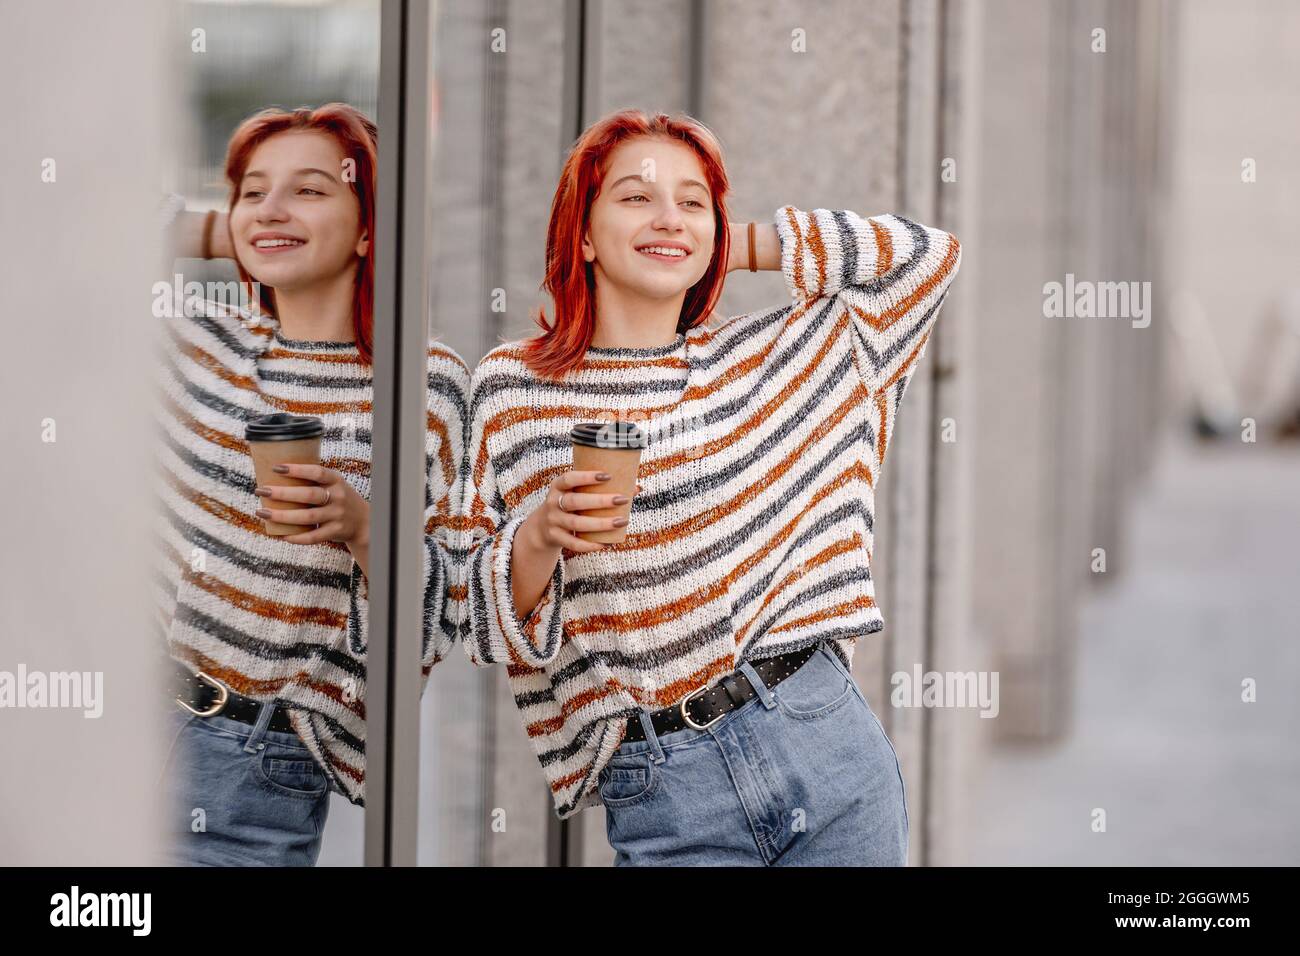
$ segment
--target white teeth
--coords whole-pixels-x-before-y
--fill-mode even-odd
[[[639,251],[675,257],[682,257],[687,254],[684,250],[677,248],[652,246],[648,247],[642,247]]]
[[[266,240],[259,240],[254,244],[258,248],[266,248],[291,245],[302,245],[303,241],[287,239],[268,239]]]

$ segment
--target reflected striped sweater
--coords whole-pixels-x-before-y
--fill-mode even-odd
[[[530,372],[516,342],[489,351],[472,375],[466,445],[470,458],[461,494],[462,534],[458,617],[465,651],[475,665],[506,664],[510,688],[561,819],[598,804],[597,776],[619,745],[627,719],[640,709],[661,709],[749,661],[829,639],[849,666],[855,639],[884,627],[871,576],[875,495],[904,391],[925,351],[931,329],[960,263],[960,245],[952,234],[891,215],[864,218],[847,211],[801,211],[787,205],[775,213],[791,304],[732,318],[712,329],[698,325],[660,348],[589,348],[582,366],[555,383]],[[625,542],[589,555],[565,551],[536,607],[521,621],[513,611],[510,558],[514,534],[572,460],[568,434],[575,422],[611,416],[635,419],[648,432]]]
[[[248,418],[280,411],[319,417],[325,422],[321,463],[339,473],[368,500],[371,456],[372,373],[353,343],[287,340],[271,325],[215,302],[204,302],[194,316],[161,316],[158,412],[156,566],[154,580],[158,626],[172,658],[217,677],[242,694],[287,706],[294,728],[328,776],[332,788],[357,805],[364,805],[366,648],[368,641],[368,582],[344,543],[296,544],[265,534],[251,458],[243,434]],[[427,465],[424,562],[423,679],[456,641],[456,628],[445,599],[451,568],[448,550],[455,480],[462,461],[469,368],[452,350],[435,341],[428,348]]]

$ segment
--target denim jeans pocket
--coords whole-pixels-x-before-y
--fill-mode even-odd
[[[647,753],[632,756],[614,757],[599,773],[599,792],[603,803],[614,807],[630,805],[649,796],[657,786],[659,775],[651,756]]]
[[[797,671],[775,686],[772,692],[781,711],[787,716],[797,719],[816,719],[833,713],[851,699],[854,689],[853,680],[819,650]]]
[[[258,755],[254,774],[259,782],[274,793],[311,800],[319,798],[326,790],[328,781],[324,772],[314,759],[298,757],[291,751],[282,754],[268,748]]]

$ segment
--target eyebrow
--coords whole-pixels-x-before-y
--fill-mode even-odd
[[[337,185],[337,180],[327,171],[315,168],[304,168],[295,171],[293,175],[319,174]],[[244,179],[255,177],[259,177],[266,178],[267,173],[260,171],[249,171],[244,174]]]
[[[640,174],[632,174],[619,178],[608,188],[612,189],[629,180],[635,180],[639,182],[646,182]],[[707,195],[708,189],[706,185],[698,181],[693,179],[682,181],[681,186],[695,186],[704,190]]]

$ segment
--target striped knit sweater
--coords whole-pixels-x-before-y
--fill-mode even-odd
[[[951,234],[892,215],[863,218],[851,212],[786,208],[776,211],[783,271],[793,303],[732,318],[716,328],[695,327],[661,348],[589,348],[583,364],[558,383],[539,379],[523,364],[518,344],[506,343],[489,351],[472,376],[467,441],[469,473],[462,490],[461,632],[465,650],[475,664],[503,663],[527,734],[544,769],[560,819],[599,803],[597,775],[619,745],[628,716],[668,706],[749,661],[828,639],[850,667],[855,639],[884,628],[871,581],[875,493],[905,388],[917,366],[960,260],[960,244]],[[571,467],[570,428],[603,415],[636,419],[649,435],[624,543],[590,554],[564,553],[540,601],[524,621],[513,610],[510,561],[513,536],[546,496],[551,479]]]
[[[368,500],[371,450],[372,373],[352,343],[285,340],[276,325],[207,301],[196,316],[162,319],[157,473],[161,500],[155,538],[159,563],[155,576],[159,627],[173,658],[222,680],[239,693],[287,706],[293,726],[329,778],[331,788],[359,806],[364,804],[365,695],[368,630],[368,581],[343,543],[293,544],[267,534],[255,511],[262,506],[243,430],[249,418],[281,411],[320,417],[325,423],[321,463],[339,473]],[[427,465],[424,566],[425,593],[422,668],[423,679],[456,641],[456,627],[445,599],[452,569],[449,552],[453,489],[462,458],[469,370],[459,356],[438,342],[428,347]]]

